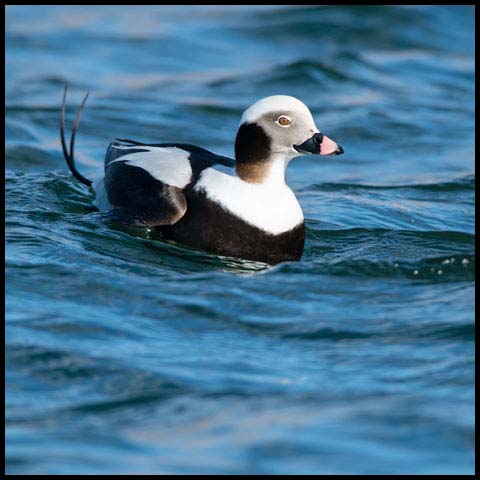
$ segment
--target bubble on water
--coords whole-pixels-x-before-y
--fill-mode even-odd
[[[442,275],[443,273],[443,271],[442,270],[438,270],[437,274],[438,272],[438,275]]]
[[[442,264],[449,264],[450,263],[450,259],[446,259],[442,261]]]
[[[465,266],[468,265],[470,263],[468,259],[467,258],[463,258],[465,259],[462,259],[461,263],[463,263],[461,264]]]
[[[395,262],[394,265],[395,268],[398,268],[399,264]]]
[[[418,273],[418,270],[414,270],[413,273],[414,275],[418,275],[419,271]]]
[[[435,271],[435,267],[431,267],[430,271],[433,272]]]
[[[454,263],[455,262],[455,258],[453,257],[450,259],[451,263]]]

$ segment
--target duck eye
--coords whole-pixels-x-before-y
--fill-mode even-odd
[[[291,122],[291,119],[288,117],[283,115],[278,118],[276,123],[283,127],[287,127],[290,126]]]

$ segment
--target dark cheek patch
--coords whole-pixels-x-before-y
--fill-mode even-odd
[[[254,123],[242,124],[237,133],[235,144],[236,167],[237,173],[243,180],[254,182],[260,182],[265,177],[269,170],[269,161],[271,141],[269,137],[261,127]]]

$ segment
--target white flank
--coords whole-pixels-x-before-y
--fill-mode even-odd
[[[268,181],[260,183],[251,183],[243,181],[239,177],[226,174],[212,168],[208,168],[203,171],[199,180],[195,186],[195,191],[204,191],[207,197],[246,222],[271,234],[279,234],[290,230],[304,221],[303,213],[299,203],[291,189],[282,181]]]
[[[175,147],[146,147],[140,146],[131,148],[148,148],[149,152],[138,152],[125,155],[112,161],[111,163],[122,161],[130,165],[142,168],[155,178],[163,183],[181,188],[185,187],[189,182],[192,175],[192,171],[189,159],[190,153]]]
[[[93,203],[98,208],[100,212],[105,213],[110,211],[112,207],[108,199],[107,193],[105,187],[103,170],[96,177],[92,185],[92,187],[95,193],[95,199]]]

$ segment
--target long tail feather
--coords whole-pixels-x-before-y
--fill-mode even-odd
[[[88,186],[92,185],[92,181],[86,178],[79,173],[75,165],[74,156],[74,150],[75,136],[79,126],[80,116],[89,94],[87,93],[82,102],[78,110],[75,121],[73,126],[70,144],[70,151],[68,151],[65,139],[65,116],[66,104],[67,84],[64,90],[61,112],[60,131],[62,148],[65,160],[73,176],[84,184]]]

